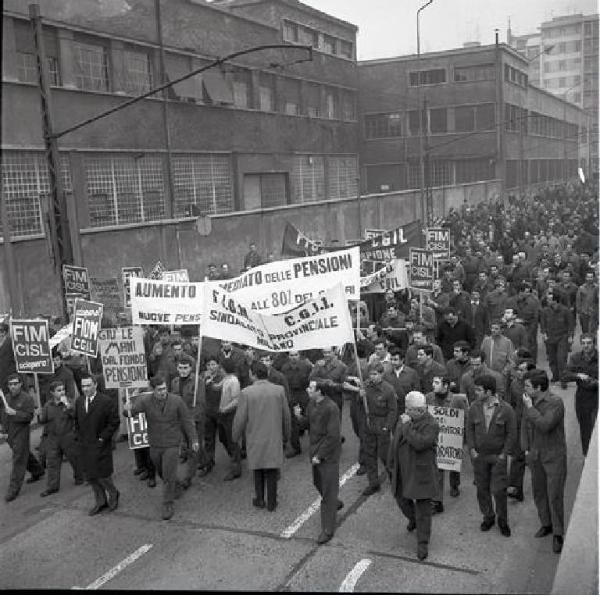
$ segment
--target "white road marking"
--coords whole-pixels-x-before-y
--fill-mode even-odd
[[[354,591],[355,586],[362,575],[368,568],[371,564],[373,560],[365,558],[360,560],[352,569],[347,575],[341,585],[340,584],[339,592],[346,592],[350,593]]]
[[[320,507],[321,498],[319,497],[299,516],[294,521],[291,525],[284,529],[280,536],[283,538],[290,538]],[[359,467],[359,463],[356,463],[345,472],[339,481],[339,487],[343,486],[349,479],[355,475]]]
[[[128,566],[150,550],[153,546],[153,544],[145,544],[139,548],[107,572],[92,583],[85,587],[72,587],[72,589],[77,589],[96,590],[98,589],[113,578]]]

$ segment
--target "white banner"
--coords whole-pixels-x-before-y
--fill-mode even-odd
[[[206,308],[202,318],[201,325],[203,335],[248,345],[268,351],[280,351],[299,350],[337,346],[354,340],[352,326],[345,293],[341,284],[320,293],[319,297],[311,300],[283,314],[275,315],[267,315],[256,312],[239,303],[236,294],[228,293],[207,283],[204,296]]]
[[[408,279],[407,264],[404,259],[394,259],[374,273],[360,278],[361,286],[361,293],[383,293],[389,289],[393,291],[398,291],[409,286]]]
[[[464,420],[464,410],[455,408],[430,405],[428,408],[429,412],[438,422],[440,429],[438,440],[436,461],[438,469],[460,472],[461,468],[463,452]]]
[[[132,314],[132,324],[139,325],[159,324],[164,325],[199,325],[201,316],[203,299],[203,282],[180,283],[161,280],[136,277],[129,277]]]
[[[102,329],[99,334],[99,349],[102,360],[102,370],[105,381],[106,389],[121,388],[144,388],[148,387],[147,365],[144,346],[144,332],[140,326],[134,327],[123,327]]]
[[[341,283],[345,291],[347,299],[358,300],[360,293],[360,253],[358,247],[317,255],[268,263],[254,268],[233,279],[208,282],[210,287],[218,287],[234,295],[239,303],[263,313],[279,314],[318,296],[322,289]]]

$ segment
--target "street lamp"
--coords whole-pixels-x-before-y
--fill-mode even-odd
[[[417,10],[416,18],[417,51],[418,71],[417,75],[418,111],[419,121],[420,157],[419,161],[420,169],[420,187],[421,209],[423,221],[428,226],[427,214],[428,216],[425,192],[425,172],[424,149],[423,110],[421,103],[421,79],[420,74],[421,70],[420,63],[420,13],[428,6],[432,4],[433,0],[429,0]]]

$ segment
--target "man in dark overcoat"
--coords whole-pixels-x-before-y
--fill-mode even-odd
[[[427,409],[425,396],[417,391],[410,391],[405,398],[406,412],[400,416],[394,433],[388,456],[388,470],[390,477],[392,492],[402,512],[410,520],[406,529],[410,532],[416,529],[418,543],[417,556],[420,561],[428,557],[428,545],[430,540],[432,511],[431,501],[437,494],[437,480],[436,449],[439,431],[439,425]]]
[[[117,404],[109,397],[98,392],[95,378],[86,372],[81,377],[82,396],[75,401],[75,424],[81,446],[81,453],[84,472],[85,476],[93,490],[95,498],[95,505],[89,512],[90,516],[96,515],[104,509],[115,510],[118,505],[119,493],[112,480],[113,467],[112,444],[111,440],[120,423]]]

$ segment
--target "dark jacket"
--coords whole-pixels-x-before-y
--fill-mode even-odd
[[[397,396],[392,386],[384,380],[378,384],[374,384],[368,379],[365,384],[366,396],[369,414],[368,413],[369,423],[367,431],[376,434],[388,434],[392,431],[397,419]]]
[[[471,369],[470,363],[468,359],[463,363],[453,358],[446,363],[447,376],[453,384],[459,389],[461,380],[464,374]]]
[[[590,357],[585,359],[583,352],[574,353],[570,358],[569,362],[563,376],[563,381],[568,381],[575,380],[577,387],[575,395],[575,399],[592,399],[598,402],[598,352],[595,348]],[[581,380],[577,378],[576,373],[584,373],[591,377],[591,380]]]
[[[489,318],[488,313],[481,300],[480,300],[478,304],[471,304],[471,317],[468,322],[473,328],[475,336],[475,348],[479,347],[484,336],[489,331]]]
[[[573,335],[574,329],[574,320],[568,308],[560,303],[555,306],[547,306],[542,309],[541,316],[541,332],[547,334],[547,342],[554,343],[565,337]]]
[[[420,382],[420,390],[425,394],[431,391],[433,387],[432,383],[435,376],[440,376],[442,377],[446,375],[446,367],[434,361],[432,361],[430,366],[425,367],[425,366],[419,364],[415,369],[418,374]]]
[[[148,426],[148,437],[151,448],[176,448],[180,445],[182,432],[190,445],[194,442],[198,442],[198,438],[191,414],[184,401],[179,395],[168,393],[164,405],[153,395],[146,395],[136,400],[132,406],[132,415],[136,415],[141,412],[145,413]]]
[[[426,412],[420,419],[403,423],[399,420],[393,435],[388,454],[387,468],[390,474],[390,479],[392,494],[411,499],[422,499],[435,498],[437,491],[437,475],[436,450],[439,432],[439,424],[430,413]]]
[[[466,433],[469,449],[475,449],[480,455],[499,454],[509,455],[513,454],[516,437],[516,421],[514,412],[511,406],[504,401],[500,400],[492,416],[488,429],[486,431],[483,407],[486,399],[478,399],[470,406],[467,418]]]
[[[301,357],[297,363],[290,360],[286,361],[281,368],[281,372],[286,379],[290,390],[292,394],[305,391],[309,383],[309,377],[312,367],[307,359]]]
[[[307,412],[309,427],[309,437],[310,441],[309,450],[309,454],[311,458],[317,456],[322,462],[329,463],[339,463],[341,448],[341,442],[339,410],[336,404],[327,396],[318,404],[310,399]]]
[[[405,409],[405,397],[408,392],[415,390],[420,390],[420,381],[416,370],[406,365],[404,365],[400,374],[398,376],[393,369],[384,373],[383,380],[390,384],[396,393],[397,401],[397,415],[404,413]]]
[[[438,327],[436,337],[436,342],[440,347],[446,361],[453,357],[453,345],[458,341],[464,340],[468,342],[471,348],[475,348],[475,334],[473,329],[468,322],[459,318],[455,325],[451,326],[446,320],[442,320]]]
[[[94,479],[108,477],[113,473],[112,437],[119,426],[118,404],[109,397],[97,392],[86,414],[85,403],[86,399],[83,395],[76,399],[74,412],[75,424],[82,450],[82,460],[85,473],[87,479]]]
[[[201,397],[200,390],[199,389],[196,397],[196,403],[194,407],[195,378],[192,372],[187,378],[183,379],[180,377],[174,378],[171,383],[171,393],[178,395],[182,398],[186,406],[191,414],[194,421],[198,422],[204,418],[204,401]],[[198,390],[203,383],[199,378],[198,385]]]
[[[29,433],[31,420],[32,420],[35,408],[35,404],[33,398],[23,388],[18,395],[12,396],[9,392],[4,395],[9,406],[16,410],[16,415],[7,415],[1,400],[0,401],[2,425],[8,435],[8,439],[9,446],[21,433]]]
[[[315,365],[312,370],[309,376],[310,380],[330,380],[334,383],[327,389],[328,394],[340,398],[342,397],[343,383],[347,375],[347,367],[341,361],[337,360],[331,363],[327,363],[323,366]]]
[[[73,409],[69,409],[62,403],[55,404],[52,398],[45,403],[38,416],[39,423],[45,425],[44,435],[52,439],[70,438],[75,436],[75,424],[73,415],[70,413]]]
[[[521,293],[512,300],[510,305],[516,309],[517,316],[521,319],[526,326],[534,326],[538,324],[539,320],[541,307],[539,299],[534,294]]]
[[[528,343],[527,332],[524,326],[518,323],[513,323],[510,327],[506,327],[503,332],[504,336],[511,340],[512,343],[515,350],[519,349],[521,347],[527,347]]]

